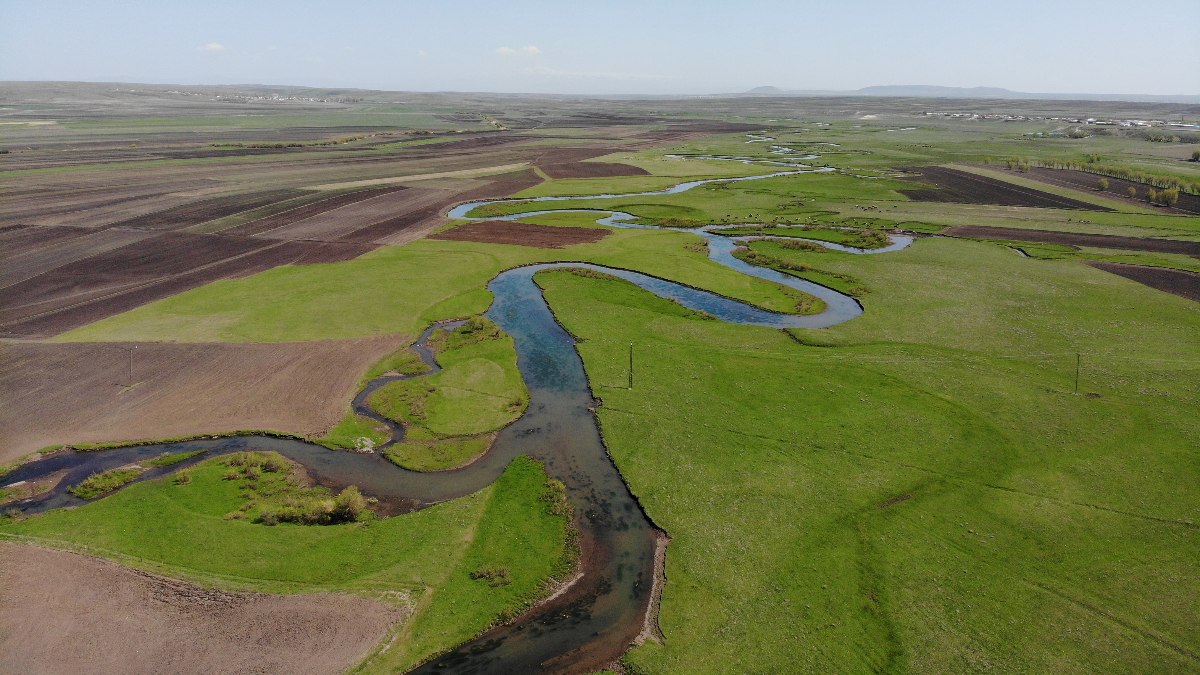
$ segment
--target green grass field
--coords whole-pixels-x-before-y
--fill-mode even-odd
[[[500,617],[512,614],[542,593],[548,579],[567,572],[566,519],[549,513],[545,501],[538,500],[547,490],[543,468],[531,460],[517,459],[496,483],[473,495],[411,514],[362,523],[322,526],[282,524],[270,526],[224,517],[242,506],[241,481],[224,480],[228,468],[216,459],[187,470],[192,480],[182,485],[166,478],[136,484],[115,495],[77,509],[52,512],[20,521],[0,520],[0,536],[13,536],[111,557],[128,564],[205,583],[273,592],[296,593],[329,590],[395,598],[412,607],[415,615],[398,629],[402,634],[389,649],[370,656],[373,672],[403,669],[476,634]],[[469,576],[480,568],[509,568],[509,584],[495,587]]]
[[[74,330],[55,339],[67,341],[300,341],[399,333],[415,337],[428,324],[441,319],[470,316],[485,311],[492,301],[486,283],[501,270],[533,262],[570,259],[630,268],[697,286],[782,312],[795,308],[799,292],[737,273],[709,260],[704,252],[687,247],[701,240],[692,234],[669,231],[622,230],[614,232],[600,242],[553,250],[447,241],[423,240],[401,247],[384,248],[344,263],[281,267],[243,279],[219,281]]]
[[[528,405],[528,394],[517,367],[516,353],[511,339],[489,320],[478,316],[452,331],[440,330],[430,337],[442,370],[425,377],[390,382],[374,392],[368,400],[368,405],[379,414],[403,424],[406,432],[403,442],[387,450],[388,457],[400,465],[415,470],[449,469],[466,463],[490,447],[491,434],[518,419]]]
[[[1195,303],[1081,264],[1100,259],[1200,270],[1190,257],[1039,245],[1024,259],[998,242],[925,237],[904,251],[862,257],[767,240],[748,245],[758,262],[860,297],[866,314],[832,329],[779,331],[711,321],[617,279],[555,271],[536,277],[560,321],[580,342],[607,448],[650,516],[671,535],[660,621],[666,641],[638,646],[623,659],[630,673],[768,672],[1189,672],[1200,668],[1200,538],[1200,459],[1194,451],[1200,434],[1200,311]],[[271,527],[223,518],[242,498],[211,461],[189,470],[192,482],[146,481],[85,507],[0,524],[0,534],[29,537],[212,583],[271,591],[401,592],[416,615],[359,668],[363,672],[394,672],[457,643],[522,606],[567,566],[565,519],[547,513],[545,474],[524,458],[482,492],[413,514],[349,525]],[[646,272],[780,311],[795,310],[795,292],[710,262],[698,236],[679,231],[616,230],[599,242],[555,250],[431,239],[382,249],[345,263],[279,268],[242,279],[220,281],[65,333],[61,341],[300,341],[392,334],[415,336],[433,321],[481,314],[491,302],[486,283],[504,268],[551,260],[585,261]],[[1163,171],[1179,162],[1130,139],[1033,137],[1045,124],[959,123],[897,115],[887,120],[790,120],[773,143],[823,153],[818,163],[844,170],[704,186],[678,195],[556,201],[554,208],[618,209],[669,223],[802,223],[929,232],[964,224],[1181,239],[1200,239],[1200,220],[1128,205],[1113,213],[909,201],[896,170],[932,163],[978,166],[991,157],[1079,158],[1093,152]],[[510,339],[469,340],[456,333],[436,339],[443,372],[384,387],[371,405],[408,425],[411,441],[393,449],[393,460],[418,470],[452,467],[478,454],[525,401]],[[659,189],[688,178],[763,174],[782,167],[663,157],[667,153],[746,155],[770,160],[769,143],[747,143],[745,134],[723,134],[604,158],[648,168],[654,176],[547,181],[522,196]],[[350,414],[321,441],[340,448],[383,437],[372,421]],[[364,376],[425,370],[410,350],[400,350]],[[554,214],[529,219],[549,226],[593,226],[598,214]],[[496,587],[470,574],[511,569],[511,584]],[[496,216],[540,207],[505,202],[482,210]],[[637,353],[636,388],[626,389],[629,343]],[[841,242],[853,234],[820,228],[810,234]]]
[[[626,659],[643,672],[709,672],[713,663],[752,663],[764,671],[1168,671],[1194,668],[1200,636],[1193,619],[1200,592],[1178,582],[1196,573],[1200,462],[1188,448],[1196,430],[1200,351],[1186,336],[1200,326],[1200,315],[1189,302],[1075,264],[1027,260],[988,244],[934,240],[897,254],[864,257],[807,253],[833,269],[850,271],[873,286],[864,317],[827,331],[797,331],[799,340],[837,347],[804,346],[780,332],[684,318],[673,306],[624,284],[553,272],[539,277],[558,316],[577,336],[593,383],[621,382],[625,346],[632,340],[639,356],[636,389],[601,388],[600,419],[614,456],[652,517],[671,534],[662,618],[666,644],[641,646]],[[1085,354],[1081,395],[1072,394],[1075,350]]]

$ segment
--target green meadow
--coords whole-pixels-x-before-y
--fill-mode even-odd
[[[714,663],[752,663],[764,672],[942,671],[1166,672],[1192,669],[1200,639],[1193,616],[1200,589],[1182,582],[1196,573],[1200,462],[1195,454],[1200,348],[1189,338],[1200,326],[1194,304],[1076,264],[1022,259],[995,245],[932,239],[895,255],[794,254],[861,278],[872,288],[863,318],[823,331],[775,331],[686,318],[675,306],[621,282],[544,272],[539,279],[562,322],[582,339],[580,350],[603,403],[598,412],[614,457],[653,519],[671,534],[661,620],[666,642],[636,648],[626,659],[637,672],[710,672]],[[625,349],[632,340],[638,356],[634,390],[622,389]],[[1073,393],[1075,352],[1084,354],[1080,394]]]
[[[1195,259],[1174,255],[1031,244],[1021,258],[1006,243],[925,236],[903,251],[857,257],[791,241],[755,241],[737,255],[858,297],[866,314],[832,329],[783,331],[716,322],[605,275],[544,272],[536,277],[558,319],[579,341],[607,448],[648,515],[671,535],[659,621],[666,641],[637,645],[621,661],[630,673],[785,672],[1189,672],[1200,668],[1200,454],[1200,313],[1196,303],[1087,266],[1091,259],[1199,270]],[[188,469],[189,481],[147,480],[75,510],[0,521],[0,534],[76,549],[204,583],[274,592],[342,591],[392,597],[414,613],[358,670],[393,673],[463,641],[528,604],[570,567],[570,537],[541,465],[519,458],[496,483],[480,492],[412,514],[328,526],[268,525],[226,518],[245,498],[213,460]],[[1089,153],[1124,154],[1131,164],[1162,168],[1167,160],[1119,138],[1029,138],[1036,125],[967,124],[794,120],[767,144],[729,133],[603,158],[645,167],[653,176],[548,181],[520,195],[582,195],[552,208],[616,209],[662,224],[755,223],[775,233],[862,244],[895,227],[926,233],[964,224],[1181,239],[1200,239],[1200,220],[1127,204],[1112,213],[910,201],[904,167],[952,163],[1007,180],[1010,173],[982,162],[1014,155],[1075,160]],[[394,334],[414,338],[433,321],[478,316],[492,303],[487,282],[506,268],[558,259],[638,270],[786,313],[804,304],[806,296],[713,263],[696,234],[665,230],[613,230],[602,241],[557,249],[425,239],[335,264],[282,267],[241,279],[219,281],[68,332],[57,341],[283,342]],[[393,462],[423,471],[450,468],[473,458],[528,405],[510,339],[477,318],[468,330],[441,331],[433,340],[443,371],[387,385],[369,401],[375,410],[406,425],[410,438],[392,450]],[[594,199],[595,194],[665,188],[687,178],[765,174],[783,166],[664,157],[670,153],[740,155],[769,160],[773,143],[823,155],[811,163],[840,171],[708,184],[681,194]],[[338,448],[386,438],[375,422],[350,413],[322,442]],[[363,376],[425,371],[412,352],[401,349]],[[530,223],[594,227],[598,213],[532,216]],[[506,201],[477,210],[492,217],[540,208]],[[493,585],[471,573],[510,569],[510,584]],[[633,389],[627,388],[630,343],[636,355]],[[1076,189],[1045,189],[1081,199]]]
[[[545,473],[537,462],[523,458],[514,461],[500,479],[478,493],[410,514],[349,524],[316,526],[288,524],[270,526],[227,517],[245,504],[243,480],[228,480],[226,466],[215,459],[185,470],[190,478],[185,484],[169,477],[135,484],[120,492],[77,509],[56,511],[24,520],[0,520],[0,534],[109,557],[131,565],[201,583],[279,593],[342,591],[382,598],[409,607],[413,615],[386,640],[393,648],[376,652],[367,659],[374,671],[400,671],[475,635],[499,619],[514,614],[543,593],[548,581],[569,571],[571,551],[566,547],[566,518],[551,513],[543,495],[550,494]],[[472,571],[508,568],[508,585],[494,585],[471,577]]]

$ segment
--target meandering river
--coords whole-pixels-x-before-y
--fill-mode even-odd
[[[743,262],[731,254],[741,240],[720,235],[718,226],[689,230],[706,239],[711,259],[732,269],[815,295],[827,303],[823,313],[803,316],[773,313],[735,300],[637,272],[584,263],[546,263],[514,268],[497,275],[488,286],[496,299],[486,314],[514,339],[521,374],[530,393],[530,405],[520,419],[500,432],[488,454],[463,468],[435,473],[412,472],[395,466],[378,454],[336,452],[296,439],[261,436],[234,437],[119,448],[101,452],[57,454],[19,467],[5,482],[32,480],[65,470],[68,475],[55,490],[17,505],[28,513],[83,503],[65,489],[94,473],[161,455],[203,449],[206,454],[173,466],[149,470],[142,479],[157,477],[219,454],[253,449],[275,451],[304,465],[316,481],[334,488],[355,484],[365,493],[412,510],[472,493],[494,482],[514,457],[525,453],[543,462],[549,475],[563,482],[574,511],[582,555],[582,574],[565,590],[510,623],[495,628],[452,651],[417,668],[416,672],[518,673],[595,670],[619,657],[643,630],[655,580],[655,549],[663,535],[647,517],[614,465],[602,440],[594,412],[595,404],[581,359],[569,334],[557,323],[533,276],[547,269],[581,267],[621,277],[655,294],[729,322],[777,328],[822,328],[850,320],[864,311],[854,299],[820,285]],[[643,195],[676,194],[708,183],[756,180],[824,170],[801,169],[756,176],[690,181],[659,191],[591,196],[585,199],[613,199]],[[396,441],[404,430],[365,407],[366,396],[396,375],[372,380],[354,400],[355,410],[387,423]],[[599,211],[596,222],[615,227],[647,227],[625,212]],[[894,236],[890,247],[867,252],[822,242],[815,243],[854,253],[891,251],[910,245],[911,238]],[[425,343],[435,326],[426,331],[415,346],[433,373],[437,366]],[[488,201],[458,205],[449,215],[461,219]],[[508,220],[572,209],[528,211],[498,219]],[[564,201],[580,197],[544,197],[520,201],[534,203]]]

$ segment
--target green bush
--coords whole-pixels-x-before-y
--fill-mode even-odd
[[[83,499],[92,499],[117,489],[131,482],[141,475],[143,469],[130,467],[114,469],[100,473],[94,473],[76,485],[69,488],[69,492]]]

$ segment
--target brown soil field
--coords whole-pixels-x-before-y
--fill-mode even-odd
[[[306,203],[290,209],[232,227],[220,231],[224,234],[248,236],[270,231],[289,224],[354,203],[406,188],[402,186],[384,186],[340,194],[313,202]]]
[[[33,224],[70,224],[91,227],[111,222],[122,213],[137,215],[180,205],[195,200],[195,194],[221,187],[219,182],[205,179],[164,180],[157,176],[140,176],[141,180],[131,182],[115,175],[110,185],[80,187],[69,183],[64,184],[48,183],[42,186],[6,191],[4,202],[0,207],[0,221]]]
[[[538,166],[562,164],[569,164],[623,151],[625,147],[565,147],[545,149],[533,163]]]
[[[389,190],[287,224],[255,235],[260,238],[295,240],[311,240],[330,241],[339,239],[375,224],[395,218],[397,214],[411,214],[432,203],[444,199],[446,195],[445,191],[410,188],[401,190]],[[359,238],[354,241],[371,241]]]
[[[282,189],[223,196],[205,199],[140,216],[116,223],[117,226],[158,230],[171,230],[180,229],[264,206],[268,204],[303,195],[302,190]]]
[[[1038,167],[1033,167],[1025,176],[1052,184],[1083,190],[1097,191],[1098,181],[1105,177],[1109,183],[1107,190],[1102,193],[1106,196],[1118,198],[1142,205],[1148,206],[1145,195],[1150,186],[1117,178],[1106,177],[1081,171]],[[1172,208],[1158,207],[1167,212],[1200,214],[1200,196],[1181,193],[1176,207]],[[1129,187],[1134,187],[1139,195],[1138,198],[1129,199],[1127,191]]]
[[[91,229],[76,227],[38,227],[20,225],[9,227],[0,233],[0,245],[3,249],[2,255],[6,264],[14,256],[57,244],[70,239],[84,236],[91,233]]]
[[[1152,288],[1177,295],[1200,303],[1200,274],[1181,270],[1096,261],[1088,261],[1090,266],[1127,278]]]
[[[441,199],[401,216],[381,222],[350,234],[342,239],[349,241],[368,241],[383,245],[400,245],[424,236],[448,222],[444,214],[454,206],[462,202],[503,197],[511,195],[541,183],[542,179],[530,168],[478,180],[486,182],[458,193],[444,192]]]
[[[232,256],[244,254],[269,244],[251,239],[226,237],[214,235],[179,233],[163,233],[146,240],[97,255],[85,261],[77,261],[58,268],[55,272],[62,275],[85,274],[100,272],[118,273],[127,277],[148,277],[184,271],[223,260]]]
[[[134,352],[133,386],[129,387],[129,343],[49,343],[0,341],[0,392],[22,392],[22,396],[8,396],[0,410],[0,464],[52,444],[136,440],[259,429],[307,435],[324,433],[343,417],[361,374],[382,357],[407,342],[406,337],[384,336],[352,340],[259,344],[221,343],[138,343]]]
[[[467,201],[504,197],[540,184],[542,180],[533,169],[523,169],[509,173],[485,177],[487,184],[460,194],[460,200]]]
[[[273,264],[290,264],[299,265],[338,262],[352,259],[375,249],[376,245],[363,243],[347,242],[293,241],[283,243],[279,246],[268,251],[286,262],[280,262]]]
[[[1170,253],[1178,253],[1196,256],[1200,255],[1200,242],[1093,234],[1086,234],[1016,228],[981,226],[955,226],[943,230],[940,234],[950,236],[984,239],[996,239],[1013,241],[1042,242],[1076,246]]]
[[[220,260],[175,274],[128,276],[119,271],[66,274],[50,272],[0,290],[0,337],[46,338],[86,324],[219,279],[242,277],[286,264],[306,264],[347,260],[375,247],[343,242],[272,242],[268,240],[242,240],[257,242],[261,246],[249,252]],[[191,236],[209,236],[172,233],[172,237]]]
[[[569,147],[549,149],[536,159],[534,164],[553,179],[570,178],[588,178],[642,175],[649,174],[643,169],[626,164],[597,162],[585,162],[587,160],[621,151],[626,148],[616,147]]]
[[[492,243],[511,244],[543,248],[558,248],[581,243],[591,243],[601,240],[610,233],[607,229],[595,228],[548,226],[508,221],[473,221],[433,235],[431,239]]]
[[[399,244],[419,238],[446,222],[444,212],[459,201],[504,196],[541,182],[531,169],[464,183],[465,191],[388,186],[305,204],[246,225],[245,230],[286,223],[256,237],[170,232],[141,238],[148,231],[125,228],[38,227],[10,226],[0,231],[0,243],[5,253],[4,271],[0,275],[0,337],[44,338],[217,279],[245,276],[279,265],[330,262],[354,258],[381,244]],[[234,209],[243,211],[265,199],[304,193],[297,191],[268,191],[239,196],[200,200],[170,211],[178,224],[215,217]],[[288,219],[312,214],[296,223]]]
[[[18,255],[6,257],[0,271],[0,288],[36,276],[46,271],[114,250],[153,236],[153,233],[136,230],[113,229],[91,232],[84,236],[73,238]]]
[[[555,164],[539,165],[542,170],[553,179],[576,178],[594,178],[645,175],[650,173],[644,169],[627,164],[617,163],[587,162],[577,162],[566,164]]]
[[[1016,206],[1101,211],[1111,211],[1112,209],[1012,184],[999,180],[944,167],[933,166],[911,169],[921,176],[920,181],[934,184],[937,189],[923,189],[901,190],[903,194],[915,201],[964,203],[973,204]]]
[[[107,673],[342,673],[363,658],[405,614],[401,609],[368,598],[332,593],[287,596],[225,592],[122,567],[116,563],[69,552],[0,541],[0,655],[0,673],[30,675],[74,672]]]

